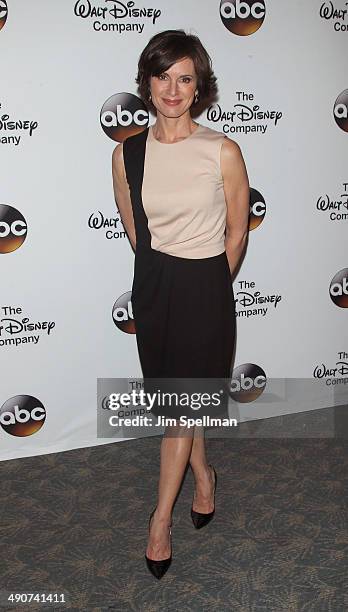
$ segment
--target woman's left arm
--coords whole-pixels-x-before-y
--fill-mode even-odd
[[[236,142],[226,137],[221,149],[221,171],[223,179],[225,197],[227,207],[226,220],[225,248],[231,273],[231,275],[236,271],[237,265],[245,248],[249,231],[249,214],[250,190],[247,172],[243,157],[239,146]]]

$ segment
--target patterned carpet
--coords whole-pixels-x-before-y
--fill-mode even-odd
[[[35,605],[9,606],[2,604],[6,610],[54,610],[170,612],[178,611],[257,612],[343,612],[348,610],[347,585],[347,512],[348,446],[346,437],[325,438],[325,424],[332,414],[332,409],[311,412],[313,423],[322,425],[323,436],[283,439],[278,431],[285,431],[286,419],[268,419],[266,428],[262,423],[241,425],[238,436],[233,439],[217,438],[209,430],[207,442],[208,459],[215,466],[218,476],[215,518],[206,528],[196,532],[191,522],[190,509],[193,490],[193,475],[188,469],[173,515],[173,563],[161,582],[152,577],[145,565],[144,555],[147,539],[147,520],[156,498],[161,437],[153,437],[35,457],[1,462],[1,587],[2,591],[65,593],[70,602],[68,606],[39,607]],[[300,431],[302,414],[295,417]],[[307,432],[309,415],[305,419]]]

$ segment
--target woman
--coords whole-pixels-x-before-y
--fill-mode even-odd
[[[246,245],[249,215],[249,183],[243,158],[238,144],[217,131],[194,122],[190,115],[197,105],[210,101],[216,93],[216,79],[211,67],[211,59],[198,38],[181,30],[167,30],[152,37],[139,58],[137,81],[141,97],[156,114],[156,123],[116,146],[113,153],[113,177],[115,196],[126,232],[135,251],[135,259],[132,301],[138,350],[143,373],[145,390],[151,390],[160,381],[176,381],[181,389],[186,381],[201,379],[212,381],[230,376],[235,334],[234,296],[231,279]],[[157,504],[149,518],[149,537],[145,556],[148,569],[159,579],[163,576],[171,562],[171,518],[173,507],[188,461],[193,471],[195,486],[191,515],[195,527],[200,528],[210,522],[215,510],[216,471],[207,462],[203,427],[188,428],[176,421],[167,426],[161,444],[160,472]],[[151,411],[155,414],[180,416],[178,410],[155,406]]]

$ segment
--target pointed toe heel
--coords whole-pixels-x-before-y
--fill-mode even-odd
[[[205,526],[211,521],[214,516],[215,512],[215,497],[217,482],[217,475],[215,469],[210,463],[209,466],[213,469],[214,475],[214,510],[209,513],[202,513],[194,511],[191,505],[191,516],[193,524],[196,529],[200,529]]]
[[[148,558],[145,553],[145,555],[146,563],[149,570],[152,574],[154,576],[158,579],[160,579],[164,576],[170,566],[172,559],[171,555],[168,559],[162,560],[153,560]]]
[[[161,560],[156,560],[150,559],[145,553],[145,558],[147,566],[152,575],[158,579],[160,579],[164,576],[172,562],[172,554],[168,558]],[[150,528],[151,519],[156,509],[156,506],[151,513],[149,519],[149,532]],[[169,528],[169,533],[171,538],[171,528]]]
[[[215,511],[213,511],[210,513],[199,513],[192,510],[192,507],[191,510],[191,516],[193,524],[196,529],[200,529],[208,524],[212,519]]]

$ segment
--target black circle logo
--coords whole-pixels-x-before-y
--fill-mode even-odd
[[[8,14],[8,9],[6,0],[0,0],[0,30],[3,28],[6,22]]]
[[[135,333],[135,326],[132,305],[131,298],[132,294],[131,290],[123,294],[116,300],[112,309],[112,317],[115,324],[120,330],[126,333],[133,334]]]
[[[103,105],[100,114],[100,120],[102,128],[106,134],[113,140],[117,142],[122,142],[130,136],[142,131],[148,126],[149,120],[149,113],[145,105],[139,97],[129,93],[119,93],[112,95]]]
[[[16,208],[6,205],[0,203],[0,253],[9,253],[19,248],[23,243],[27,234],[27,225],[24,217]]]
[[[266,386],[267,378],[265,372],[260,366],[251,363],[247,363],[239,366],[233,370],[231,381],[229,387],[229,393],[232,398],[233,399],[238,402],[243,403],[251,402],[257,399],[263,392]]]
[[[266,212],[266,204],[264,199],[260,192],[253,188],[250,188],[250,207],[249,226],[249,230],[253,230],[261,224],[265,216]]]
[[[231,32],[237,35],[244,36],[252,34],[260,28],[264,20],[266,11],[264,1],[246,0],[220,0],[220,17],[225,27]]]
[[[333,112],[336,123],[340,128],[346,132],[348,132],[348,89],[346,89],[340,93],[335,102]]]
[[[8,434],[19,437],[24,437],[29,436],[37,432],[44,424],[46,417],[46,411],[42,403],[35,397],[28,395],[17,395],[7,400],[0,409],[0,425]]]
[[[342,308],[348,308],[348,268],[344,268],[335,275],[331,281],[329,289],[329,293],[332,300],[336,305]]]

